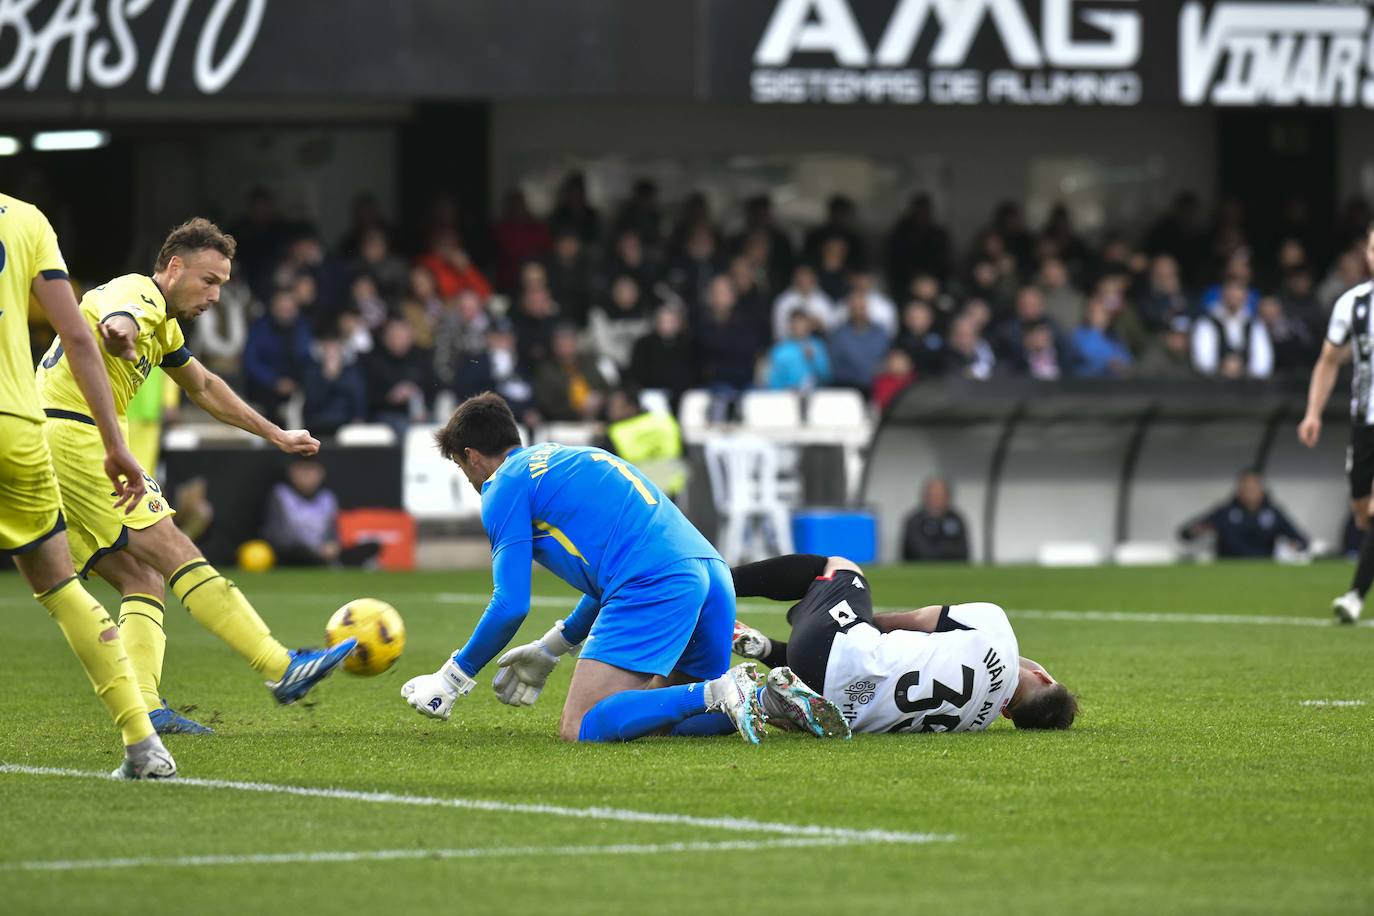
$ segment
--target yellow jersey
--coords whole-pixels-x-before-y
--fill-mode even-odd
[[[40,424],[43,420],[39,399],[35,390],[28,320],[32,281],[40,276],[46,279],[67,279],[67,270],[55,233],[44,214],[34,206],[0,192],[0,413],[11,414]]]
[[[136,359],[130,362],[101,350],[110,381],[117,415],[124,418],[129,403],[154,367],[176,368],[186,364],[192,357],[177,319],[168,316],[164,295],[154,280],[147,275],[131,274],[119,277],[89,291],[81,300],[79,312],[97,336],[96,325],[118,315],[127,316],[137,324]],[[89,409],[63,354],[62,340],[56,339],[39,364],[37,375],[39,397],[42,409],[50,415],[77,414],[88,417]]]

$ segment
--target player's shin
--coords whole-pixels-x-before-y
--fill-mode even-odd
[[[121,731],[125,746],[136,746],[155,734],[117,627],[101,604],[86,591],[77,578],[73,576],[49,590],[35,596],[57,623],[86,672],[95,692]]]
[[[675,725],[669,733],[675,737],[713,737],[733,734],[737,730],[734,722],[725,712],[709,711],[685,719]]]
[[[182,565],[167,579],[172,591],[195,620],[235,650],[258,672],[270,681],[280,680],[290,663],[289,651],[271,635],[270,630],[235,584],[221,575],[204,558],[197,558]]]
[[[152,595],[130,594],[123,597],[120,608],[119,621],[120,636],[135,673],[143,701],[149,710],[156,710],[161,704],[160,683],[165,652],[164,609],[163,603]]]
[[[702,683],[682,685],[648,690],[630,690],[608,696],[593,706],[583,715],[577,740],[595,742],[630,741],[676,724],[705,712],[708,703]]]

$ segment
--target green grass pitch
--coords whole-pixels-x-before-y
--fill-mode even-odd
[[[185,777],[391,794],[381,799],[188,785],[129,785],[80,777],[0,771],[0,910],[7,913],[166,912],[728,913],[1354,913],[1374,911],[1374,631],[1326,625],[1326,602],[1345,587],[1349,567],[1326,563],[1304,568],[1241,564],[1163,569],[884,568],[869,571],[877,603],[888,608],[974,600],[994,600],[1010,609],[1023,651],[1081,694],[1080,724],[1066,734],[1019,733],[1004,719],[982,734],[859,737],[843,744],[775,733],[758,749],[736,739],[653,739],[617,746],[568,746],[553,736],[571,665],[561,665],[535,708],[501,706],[489,689],[490,670],[447,724],[421,719],[398,696],[406,677],[435,669],[472,628],[491,582],[485,572],[401,575],[275,572],[236,580],[288,645],[319,643],[328,614],[351,597],[373,595],[395,603],[408,623],[408,651],[394,671],[372,680],[335,675],[302,705],[278,709],[250,670],[172,603],[164,690],[172,702],[219,729],[216,737],[168,739]],[[57,631],[12,574],[0,578],[7,641],[0,694],[0,764],[100,772],[118,763],[117,740]],[[533,639],[572,605],[565,586],[537,575],[537,603],[518,639]],[[773,635],[786,632],[780,606],[748,604],[741,617]],[[683,815],[686,819],[549,812],[538,805]],[[1263,616],[1281,621],[1206,622],[1186,615]],[[932,842],[886,842],[890,834],[935,835]],[[89,867],[108,858],[140,861]]]

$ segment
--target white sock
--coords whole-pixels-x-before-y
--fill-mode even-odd
[[[703,683],[703,698],[708,709],[715,707],[722,699],[730,697],[737,693],[737,688],[729,672],[715,679]]]

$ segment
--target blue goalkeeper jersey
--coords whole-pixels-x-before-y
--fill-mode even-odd
[[[542,443],[512,451],[482,489],[482,519],[492,547],[493,597],[472,636],[454,658],[467,674],[475,675],[510,641],[529,610],[532,559],[587,596],[579,607],[577,632],[568,634],[572,642],[581,641],[600,600],[628,582],[659,572],[668,564],[691,558],[720,558],[718,552],[659,489],[631,465],[602,449]]]

